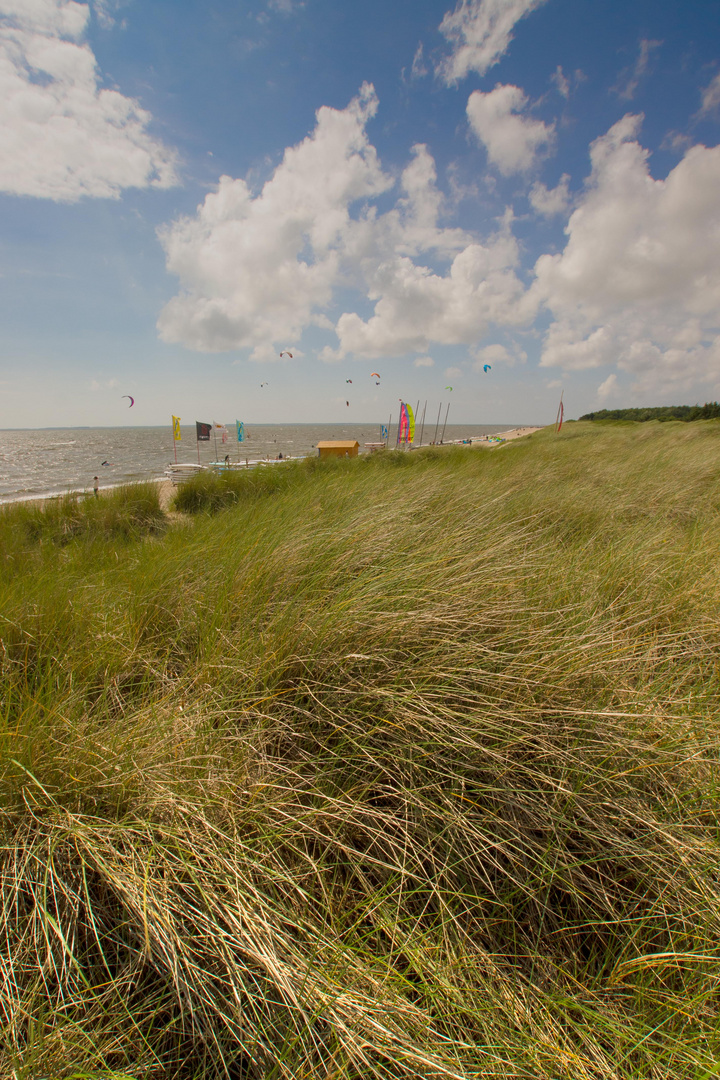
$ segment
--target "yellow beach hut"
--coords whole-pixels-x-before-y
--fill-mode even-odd
[[[358,455],[359,447],[358,441],[322,441],[317,444],[318,453],[320,458],[335,457],[354,457]]]

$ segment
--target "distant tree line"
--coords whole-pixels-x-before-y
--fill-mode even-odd
[[[602,410],[588,413],[578,418],[582,420],[618,420],[647,421],[653,420],[664,421],[676,420],[689,421],[720,418],[720,404],[716,401],[702,405],[689,405],[675,406]]]

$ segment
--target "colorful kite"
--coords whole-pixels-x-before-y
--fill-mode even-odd
[[[487,364],[486,363],[483,367],[483,371],[486,373],[491,370],[491,365]]]
[[[134,399],[132,396],[128,395],[122,395],[122,398],[128,398],[130,402],[130,406],[128,407],[132,407],[134,404]]]

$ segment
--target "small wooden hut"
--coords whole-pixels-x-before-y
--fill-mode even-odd
[[[354,457],[358,455],[359,447],[358,441],[322,441],[317,443],[318,454],[320,458],[333,457]]]

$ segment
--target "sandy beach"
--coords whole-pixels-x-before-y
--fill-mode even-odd
[[[502,431],[497,433],[496,437],[504,439],[505,442],[509,441],[532,434],[543,429],[540,427],[519,427],[508,431]]]

